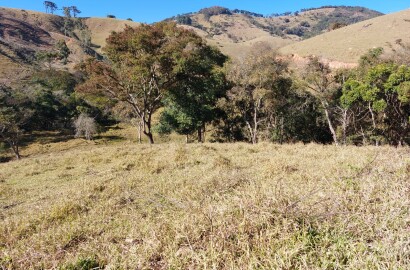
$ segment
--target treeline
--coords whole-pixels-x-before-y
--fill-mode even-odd
[[[203,143],[206,134],[208,140],[219,142],[234,142],[243,141],[253,143],[268,141],[279,143],[306,142],[364,145],[410,145],[410,67],[407,61],[409,54],[404,45],[402,54],[390,59],[382,58],[382,49],[374,49],[362,57],[358,69],[333,71],[317,58],[311,58],[303,73],[292,70],[287,61],[274,54],[267,44],[259,44],[242,60],[230,60],[217,49],[206,44],[204,40],[192,31],[180,28],[173,22],[163,22],[152,25],[143,24],[135,28],[127,27],[124,31],[111,34],[104,49],[107,57],[104,61],[92,57],[77,66],[75,74],[54,70],[48,65],[35,71],[23,86],[14,89],[4,86],[0,87],[0,136],[19,157],[18,148],[23,137],[39,130],[70,130],[80,136],[91,138],[98,124],[105,125],[111,120],[125,121],[134,125],[139,138],[145,134],[151,144],[155,142],[155,134],[165,135],[174,132]],[[65,61],[60,56],[52,61]]]
[[[348,9],[360,12],[369,11],[370,11],[369,9],[362,7],[358,6],[354,6],[336,5],[326,5],[324,6],[323,6],[315,8],[305,8],[300,10],[300,12],[304,12],[311,11],[328,8],[339,8]],[[379,14],[382,15],[382,13]]]
[[[163,134],[174,132],[188,136],[196,135],[198,141],[203,141],[205,132],[211,130],[213,141],[248,141],[254,143],[263,140],[283,143],[295,141],[343,144],[386,144],[401,145],[409,143],[408,133],[409,103],[406,97],[408,78],[393,83],[399,72],[407,72],[407,66],[401,66],[391,60],[381,60],[381,52],[373,51],[363,57],[360,67],[356,70],[333,72],[328,66],[317,59],[312,58],[304,73],[297,76],[288,66],[287,62],[278,58],[267,45],[262,44],[241,61],[230,61],[217,50],[205,44],[203,40],[191,31],[180,29],[174,24],[164,22],[152,26],[144,25],[137,28],[128,28],[123,32],[113,34],[107,41],[106,53],[111,62],[103,62],[92,59],[78,67],[86,75],[86,82],[76,89],[80,92],[106,96],[130,118],[137,118],[141,132],[154,142],[154,131]],[[152,121],[152,116],[161,107],[160,122],[155,125]],[[370,75],[380,69],[384,77],[371,80]],[[367,87],[370,96],[362,92]],[[348,99],[351,95],[357,99]]]

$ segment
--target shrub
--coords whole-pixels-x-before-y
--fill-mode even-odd
[[[107,18],[116,18],[116,16],[114,15],[109,14],[108,13]]]
[[[182,15],[180,15],[176,17],[176,22],[179,24],[188,25],[192,25],[192,18],[191,20],[190,16]]]
[[[310,28],[310,26],[309,22],[305,21],[302,21],[300,24],[300,26],[308,28],[309,26]]]
[[[213,16],[218,15],[225,14],[230,15],[233,13],[227,8],[226,8],[218,6],[213,6],[213,7],[201,9],[199,12],[199,13],[204,15],[206,19],[208,19]]]
[[[84,136],[87,140],[92,140],[93,136],[97,133],[97,126],[95,122],[95,119],[90,117],[86,114],[82,114],[74,121],[75,133],[75,137],[80,137]]]

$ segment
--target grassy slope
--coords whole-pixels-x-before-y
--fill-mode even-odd
[[[135,22],[125,20],[121,20],[108,18],[88,18],[85,23],[90,30],[92,34],[92,43],[99,46],[104,47],[106,43],[106,39],[110,35],[112,31],[121,31],[126,27],[124,26],[128,25],[132,27],[136,27],[140,24]],[[101,50],[98,51],[101,52]]]
[[[181,144],[139,145],[125,141],[114,144],[75,141],[45,145],[42,154],[35,154],[19,162],[0,164],[0,267],[22,269],[42,267],[46,269],[64,265],[94,261],[120,269],[276,269],[374,269],[378,268],[405,269],[410,268],[409,233],[410,215],[409,204],[410,153],[408,148],[397,149],[386,147],[340,147],[315,145],[231,144]]]
[[[386,15],[362,22],[320,35],[304,41],[281,48],[280,52],[284,54],[296,54],[303,57],[311,55],[319,56],[331,60],[354,63],[366,52],[371,48],[380,47],[384,47],[388,53],[396,47],[396,41],[401,39],[403,43],[410,43],[410,9],[397,13]]]
[[[18,81],[26,76],[26,72],[30,67],[30,60],[33,56],[35,52],[54,49],[54,44],[61,39],[65,40],[71,52],[68,65],[64,66],[58,63],[53,63],[56,68],[67,69],[72,70],[75,65],[88,56],[81,47],[79,40],[62,35],[62,29],[64,22],[63,17],[39,12],[8,8],[0,8],[0,83],[9,83]],[[92,43],[103,48],[105,44],[105,40],[112,31],[120,31],[127,25],[135,26],[139,23],[114,19],[102,18],[88,18],[86,23],[92,33]],[[16,52],[23,49],[25,55],[30,55],[28,60],[22,59]],[[96,50],[101,53],[101,48]]]

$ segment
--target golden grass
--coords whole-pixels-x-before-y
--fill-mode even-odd
[[[402,44],[410,43],[410,8],[403,11],[378,17],[352,25],[314,37],[310,39],[286,46],[280,49],[280,52],[284,54],[296,54],[303,57],[314,55],[325,58],[329,60],[351,63],[356,63],[362,55],[372,48],[381,47],[385,48],[387,52],[391,52],[393,49],[397,49],[396,41],[401,40]]]
[[[128,25],[132,27],[135,27],[141,24],[139,23],[125,20],[121,20],[108,18],[88,18],[85,22],[88,28],[92,34],[92,43],[99,46],[104,47],[106,44],[106,40],[113,31],[118,32],[124,30],[125,26]],[[96,51],[101,52],[101,48]]]
[[[246,144],[178,144],[138,145],[131,141],[123,141],[113,144],[93,143],[60,151],[52,144],[49,152],[33,155],[20,161],[0,164],[0,268],[9,269],[89,269],[98,266],[114,269],[408,269],[410,265],[410,195],[410,148],[370,147],[339,147],[310,144],[278,145],[264,143],[254,146]]]

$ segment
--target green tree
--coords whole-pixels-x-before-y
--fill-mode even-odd
[[[229,73],[229,79],[234,83],[234,87],[228,91],[225,104],[231,107],[236,113],[241,115],[247,128],[248,138],[254,144],[258,142],[260,135],[261,127],[269,125],[269,120],[278,116],[275,106],[282,101],[282,97],[275,94],[285,86],[288,64],[284,61],[278,59],[267,44],[262,44],[252,49],[254,50],[242,61],[238,60],[231,65]]]
[[[71,53],[71,52],[68,47],[65,41],[64,40],[60,40],[56,43],[55,47],[57,51],[57,55],[59,60],[62,60],[63,64],[66,65],[68,61],[68,58]]]
[[[203,40],[192,31],[176,27],[176,23],[162,22],[151,25],[143,24],[135,28],[127,27],[121,32],[114,32],[107,40],[107,45],[104,49],[110,62],[104,62],[91,59],[83,63],[79,67],[86,76],[86,82],[77,89],[79,92],[99,94],[127,104],[141,120],[143,124],[143,132],[148,138],[150,143],[154,143],[152,128],[152,116],[162,105],[163,100],[166,95],[176,84],[179,78],[183,75],[180,71],[181,66],[179,63],[184,60],[185,54],[192,44],[200,44]]]
[[[373,141],[377,144],[384,139],[389,143],[395,145],[400,145],[409,144],[410,122],[410,67],[403,65],[400,66],[392,63],[383,63],[370,68],[364,78],[352,78],[347,81],[343,88],[343,94],[341,98],[341,104],[347,108],[355,108],[357,114],[356,118],[361,119],[355,124],[360,128],[355,132],[360,132],[364,141]]]
[[[44,1],[43,4],[45,8],[47,14],[49,11],[52,14],[54,14],[55,10],[59,9],[58,8],[57,6],[54,2],[48,1]]]
[[[76,18],[78,14],[82,13],[81,12],[77,7],[78,6],[72,6],[70,7],[69,7],[74,18]]]
[[[334,108],[333,104],[335,101],[334,97],[335,93],[339,87],[337,79],[334,75],[328,64],[323,63],[316,57],[312,57],[307,65],[306,69],[302,76],[303,79],[302,86],[307,89],[309,93],[313,95],[320,103],[328,124],[328,128],[332,135],[334,143],[338,146],[339,142],[338,137],[336,131],[336,126],[334,112]]]
[[[225,94],[226,88],[226,79],[222,68],[227,58],[216,49],[209,46],[201,39],[196,39],[196,43],[192,42],[184,49],[176,67],[177,71],[175,83],[167,94],[164,99],[164,107],[158,128],[161,133],[168,133],[173,130],[180,134],[189,135],[196,131],[198,138],[198,142],[202,142],[204,139],[203,135],[205,131],[206,124],[211,122],[215,117],[217,100]]]
[[[9,88],[1,84],[0,89],[0,137],[2,141],[8,144],[13,151],[17,159],[21,159],[20,150],[20,145],[21,137],[28,122],[29,122],[32,115],[32,111],[26,99],[18,95],[16,91]]]

